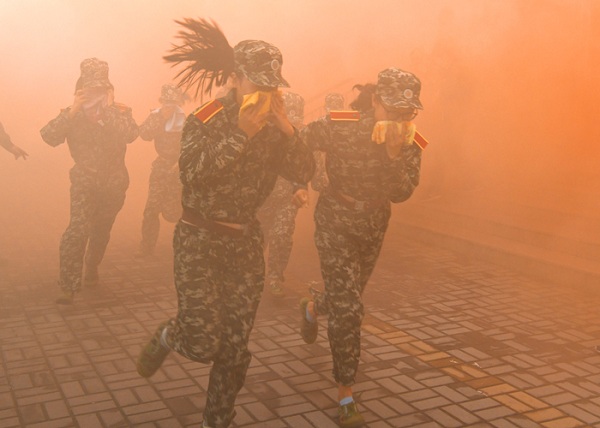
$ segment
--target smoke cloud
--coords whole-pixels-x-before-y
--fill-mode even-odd
[[[24,235],[44,223],[60,228],[68,222],[68,169],[72,163],[66,145],[51,149],[39,136],[39,129],[71,103],[81,60],[95,56],[108,62],[116,100],[132,107],[135,118],[139,124],[157,104],[161,85],[170,82],[175,73],[161,58],[170,48],[178,28],[174,20],[186,17],[214,18],[233,45],[244,39],[264,39],[278,46],[284,54],[283,73],[294,91],[306,98],[306,120],[312,120],[323,114],[323,98],[331,91],[342,92],[348,104],[355,95],[352,85],[376,81],[377,72],[392,65],[413,72],[423,80],[422,99],[425,108],[415,123],[431,143],[423,155],[422,184],[414,198],[461,195],[476,210],[488,199],[508,201],[537,200],[538,206],[562,206],[587,218],[597,212],[600,193],[600,125],[600,3],[593,0],[483,0],[433,0],[425,2],[402,0],[302,0],[254,0],[250,2],[184,0],[158,1],[136,0],[53,0],[3,0],[0,4],[0,92],[0,120],[14,142],[31,154],[27,161],[13,161],[9,153],[0,152],[0,198],[3,207],[0,217],[3,227],[22,227]],[[155,157],[152,145],[139,139],[129,147],[126,161],[132,181],[122,215],[141,218],[151,160]],[[185,105],[186,113],[201,103],[198,99]]]

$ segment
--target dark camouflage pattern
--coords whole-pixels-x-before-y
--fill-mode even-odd
[[[328,93],[325,98],[325,109],[327,114],[332,110],[344,110],[345,100],[342,94],[336,93]]]
[[[381,99],[384,104],[393,108],[409,108],[424,109],[419,99],[421,88],[421,82],[414,74],[395,68],[389,68],[380,72],[378,76],[378,80],[376,88],[376,93]]]
[[[165,132],[165,124],[167,120],[162,116],[159,110],[151,113],[139,127],[139,133],[141,138],[147,141],[154,141],[154,146],[159,156],[153,161],[149,181],[148,195],[143,215],[142,228],[142,240],[140,246],[141,251],[145,253],[151,253],[156,245],[160,229],[160,214],[167,221],[173,223],[181,217],[181,187],[178,164],[181,132]],[[163,91],[163,97],[167,100],[177,95]]]
[[[292,124],[294,126],[299,129],[303,127],[304,121],[304,108],[305,102],[302,96],[298,94],[290,92],[283,92],[283,99],[286,112],[288,118]]]
[[[314,167],[311,151],[298,137],[288,138],[270,123],[250,140],[237,126],[239,107],[235,100],[235,89],[225,97],[218,99],[225,107],[204,124],[192,114],[188,118],[183,132],[179,164],[183,190],[182,206],[201,218],[245,225],[245,235],[236,237],[194,226],[181,221],[176,226],[174,239],[175,279],[179,305],[175,328],[169,331],[167,341],[172,348],[183,356],[199,362],[214,362],[211,371],[204,418],[208,426],[225,427],[231,422],[235,398],[244,381],[247,368],[251,359],[248,342],[263,287],[264,277],[263,236],[256,215],[258,210],[274,187],[278,174],[293,182],[306,183],[312,175]]]
[[[138,137],[138,129],[130,109],[119,104],[108,107],[104,112],[101,123],[93,123],[87,120],[82,112],[78,112],[74,118],[69,118],[69,109],[62,110],[60,114],[41,129],[41,135],[44,141],[51,146],[57,146],[66,141],[75,164],[70,171],[71,188],[70,193],[70,222],[61,239],[60,246],[60,287],[67,293],[79,290],[81,286],[84,254],[87,271],[97,269],[104,255],[110,236],[113,223],[124,202],[129,182],[128,173],[124,162],[127,145]]]
[[[264,276],[263,241],[258,222],[254,221],[250,226],[246,236],[237,238],[209,231],[181,222],[176,225],[174,236],[174,268],[179,307],[174,328],[168,331],[167,342],[171,348],[188,359],[207,364],[212,362],[206,405],[204,411],[204,420],[210,427],[227,427],[231,420],[237,394],[243,385],[251,357],[247,346],[263,288]]]
[[[278,177],[274,189],[260,209],[258,216],[263,229],[265,248],[268,248],[267,267],[267,284],[281,286],[285,281],[284,272],[288,264],[293,245],[293,236],[295,229],[295,221],[299,207],[292,202],[293,195],[297,187],[281,177]]]
[[[292,200],[294,194],[299,188],[307,188],[296,183],[292,183],[278,176],[274,189],[260,209],[258,216],[262,226],[265,239],[265,248],[268,248],[267,269],[267,285],[281,287],[285,281],[284,272],[289,261],[293,245],[293,236],[295,229],[295,219],[299,208]],[[300,95],[290,92],[284,92],[283,99],[287,116],[291,123],[298,129],[303,128],[304,112],[304,99]]]
[[[311,182],[311,186],[315,191],[320,192],[328,186],[329,182],[325,167],[325,153],[317,151],[315,154],[315,158],[316,166],[315,173]],[[325,96],[324,107],[327,114],[333,110],[343,110],[344,108],[345,100],[342,94],[336,93],[330,93]]]
[[[372,114],[362,112],[360,121],[332,121],[325,117],[312,122],[303,131],[303,137],[313,149],[325,152],[329,185],[321,193],[315,209],[315,242],[319,255],[322,275],[326,291],[315,299],[317,314],[328,315],[328,334],[334,364],[333,375],[337,383],[349,386],[354,383],[360,354],[360,328],[364,313],[362,294],[377,260],[388,224],[391,210],[390,202],[401,202],[410,197],[419,182],[421,155],[421,150],[417,145],[404,146],[399,157],[393,160],[389,159],[384,144],[378,145],[371,141],[371,133],[375,122]],[[369,207],[350,207],[339,202],[334,193],[341,193],[360,201],[378,200],[379,204]]]
[[[181,105],[184,101],[184,95],[181,89],[175,85],[169,84],[164,84],[161,88],[161,94],[159,100],[160,104],[172,104]]]
[[[321,192],[328,186],[329,182],[326,171],[326,164],[325,160],[326,156],[324,152],[318,151],[314,153],[316,167],[314,176],[310,183],[313,190],[317,192]]]
[[[109,68],[107,62],[100,60],[97,58],[89,58],[82,61],[80,65],[81,74],[78,83],[78,87],[83,88],[94,88],[99,87],[108,88],[112,87],[108,77],[109,73]]]
[[[289,87],[288,82],[282,77],[281,70],[283,63],[282,54],[278,48],[266,42],[258,40],[246,40],[237,44],[234,48],[234,62],[236,71],[241,73],[253,83],[258,86],[271,87]]]

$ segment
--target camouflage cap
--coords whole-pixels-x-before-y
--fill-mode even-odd
[[[304,120],[304,108],[305,102],[302,96],[295,93],[289,92],[284,92],[283,97],[284,104],[286,111],[286,113],[290,121],[294,124],[303,124]]]
[[[184,101],[184,95],[181,90],[181,89],[174,85],[170,84],[164,84],[161,89],[161,95],[158,101],[162,104],[182,104]]]
[[[82,61],[80,65],[81,74],[77,84],[78,88],[95,88],[99,87],[108,88],[113,88],[108,78],[109,68],[107,62],[94,58],[89,58]]]
[[[288,82],[281,76],[281,68],[283,63],[282,54],[278,48],[266,42],[258,40],[246,40],[237,44],[234,48],[234,55],[235,69],[243,74],[249,80],[256,85],[268,87],[289,87]]]
[[[378,80],[376,88],[376,93],[384,104],[393,108],[407,108],[424,109],[419,99],[421,87],[421,82],[414,74],[395,68],[389,68],[380,72],[378,76]]]
[[[328,93],[325,98],[325,108],[327,112],[334,110],[343,110],[344,108],[345,100],[342,94],[336,93]]]

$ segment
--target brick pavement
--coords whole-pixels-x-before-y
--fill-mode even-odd
[[[367,289],[361,365],[355,393],[370,428],[397,427],[600,427],[600,356],[593,348],[600,343],[600,289],[587,289],[574,284],[551,284],[463,255],[405,240],[392,225],[378,266]],[[209,367],[171,354],[160,371],[149,381],[137,376],[134,365],[138,352],[158,323],[176,312],[168,234],[164,230],[156,257],[141,261],[132,257],[139,225],[120,218],[101,270],[102,285],[84,290],[72,308],[54,305],[59,229],[38,227],[35,240],[22,238],[20,228],[6,228],[1,241],[4,260],[0,270],[0,427],[198,427],[205,398]],[[247,380],[237,400],[235,427],[335,427],[335,387],[331,377],[331,361],[324,328],[315,344],[305,346],[297,332],[297,302],[309,283],[319,279],[314,251],[308,239],[298,241],[288,272],[288,296],[277,301],[265,293],[251,340],[252,361]]]

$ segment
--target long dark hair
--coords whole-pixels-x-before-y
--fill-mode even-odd
[[[371,83],[368,83],[363,85],[359,84],[354,85],[352,89],[357,89],[359,92],[358,96],[350,104],[350,106],[353,110],[365,112],[370,110],[373,108],[372,101],[372,97],[375,93],[376,85]]]
[[[210,95],[213,85],[222,86],[226,84],[229,77],[234,70],[234,56],[233,49],[229,44],[224,34],[215,22],[202,19],[197,20],[186,18],[183,21],[174,21],[185,28],[177,33],[177,37],[182,43],[178,45],[173,45],[170,55],[166,55],[162,58],[174,66],[182,63],[186,63],[185,67],[176,75],[176,79],[180,78],[178,86],[183,87],[187,90],[196,85],[195,95],[196,99],[199,93],[206,93]]]

